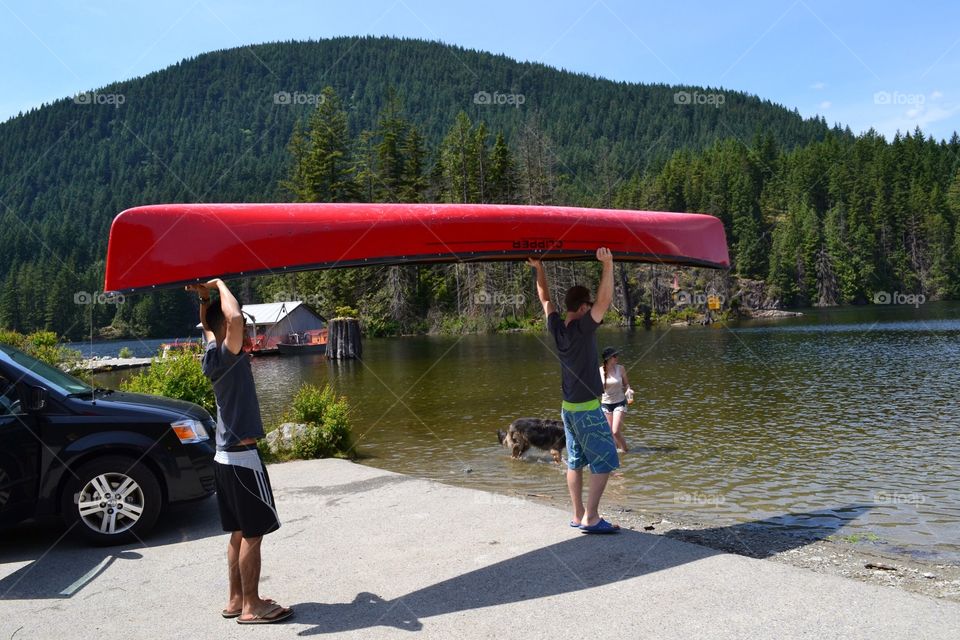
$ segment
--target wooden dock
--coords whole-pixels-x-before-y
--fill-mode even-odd
[[[117,358],[119,357],[105,358],[104,357],[87,359],[82,361],[78,368],[91,373],[95,373],[141,367],[150,365],[152,358],[135,357],[129,358]]]

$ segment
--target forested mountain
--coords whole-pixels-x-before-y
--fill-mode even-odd
[[[736,139],[724,140],[699,153],[678,150],[660,171],[634,176],[617,195],[618,207],[711,212],[726,223],[735,274],[766,280],[772,298],[788,305],[826,305],[873,302],[888,303],[906,298],[940,299],[960,296],[960,138],[955,132],[949,142],[926,138],[919,129],[888,141],[871,130],[857,137],[829,134],[825,139],[788,152],[779,151],[770,136],[759,136],[749,146]]]
[[[190,299],[178,292],[152,294],[119,306],[75,304],[76,292],[99,289],[110,220],[124,208],[156,202],[314,200],[523,202],[704,211],[725,219],[738,273],[768,280],[784,303],[860,301],[882,286],[922,287],[935,295],[952,296],[958,251],[955,246],[957,142],[935,143],[918,132],[889,144],[873,134],[858,137],[750,95],[717,89],[619,83],[442,44],[389,38],[343,38],[314,42],[275,43],[204,54],[164,70],[39,108],[0,125],[0,325],[25,330],[48,328],[73,337],[85,332],[90,311],[96,327],[111,324],[139,334],[180,334],[190,323]],[[411,318],[468,312],[462,302],[486,282],[475,273],[445,268],[306,275],[286,284],[263,279],[245,288],[248,298],[276,296],[279,289],[315,296],[318,305],[353,304],[391,330],[419,330],[439,323],[412,323]],[[324,161],[336,163],[341,179],[334,185],[310,177]],[[411,291],[410,297],[384,299],[384,291]],[[513,271],[494,270],[504,282],[517,280]],[[640,286],[635,276],[623,277],[628,286]]]

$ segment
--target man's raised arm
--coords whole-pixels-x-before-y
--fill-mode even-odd
[[[614,290],[613,287],[613,259],[611,251],[608,248],[602,247],[597,250],[596,258],[603,264],[600,283],[597,290],[596,299],[591,309],[590,314],[595,322],[601,323],[605,314],[612,304]]]
[[[206,315],[210,302],[210,292],[208,288],[205,284],[196,284],[194,285],[187,285],[185,289],[197,294],[200,304],[200,308],[199,315],[205,344],[216,339],[207,322]]]
[[[209,282],[208,286],[214,285],[219,291],[220,302],[226,324],[226,336],[224,341],[229,351],[234,354],[239,354],[242,348],[244,333],[244,318],[238,301],[223,281],[218,278]]]
[[[551,303],[548,285],[542,261],[531,256],[528,260],[528,264],[535,269],[537,281],[537,293],[545,314],[547,317],[556,310],[555,304]]]

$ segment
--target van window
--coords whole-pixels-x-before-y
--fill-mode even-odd
[[[41,379],[50,384],[63,394],[80,394],[92,392],[92,387],[81,380],[57,368],[36,359],[9,345],[0,344],[0,352],[4,353],[16,364],[29,370]]]
[[[14,385],[0,375],[0,417],[20,414],[22,412],[18,393]]]

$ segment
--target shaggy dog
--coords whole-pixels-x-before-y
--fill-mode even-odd
[[[536,418],[519,418],[510,424],[507,433],[501,430],[497,431],[499,442],[505,447],[512,450],[512,458],[519,459],[532,446],[551,453],[555,463],[559,464],[561,460],[561,452],[565,447],[565,433],[562,421]]]

